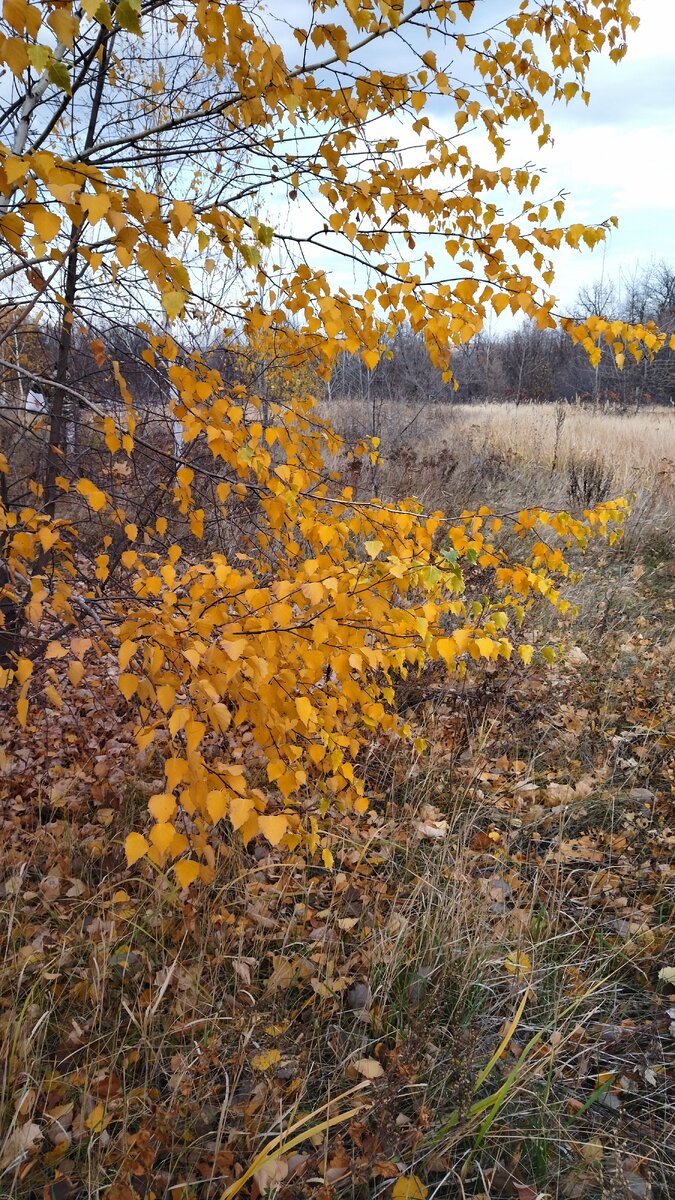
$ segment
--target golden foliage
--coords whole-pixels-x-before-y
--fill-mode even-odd
[[[541,205],[535,168],[478,165],[458,135],[467,122],[480,123],[499,163],[506,153],[506,124],[525,120],[541,146],[550,138],[541,97],[567,101],[583,89],[592,53],[605,48],[617,60],[635,20],[627,0],[581,3],[551,22],[545,5],[525,6],[483,40],[474,33],[474,4],[322,1],[313,14],[344,17],[293,31],[302,56],[297,64],[244,6],[199,1],[168,12],[178,37],[193,37],[209,81],[228,80],[227,127],[273,158],[288,130],[315,137],[316,153],[283,152],[290,199],[302,192],[325,217],[325,239],[368,271],[368,285],[354,294],[329,286],[326,274],[258,213],[243,216],[232,203],[207,205],[146,190],[128,163],[135,142],[121,135],[81,158],[53,139],[0,146],[0,230],[11,253],[46,264],[67,256],[64,228],[76,229],[90,270],[136,271],[157,291],[167,323],[196,315],[196,293],[215,252],[245,278],[235,318],[252,361],[266,360],[269,388],[263,396],[254,376],[232,387],[197,350],[184,355],[171,334],[145,324],[149,359],[167,372],[186,446],[201,440],[213,459],[209,468],[177,461],[171,512],[139,528],[137,517],[89,478],[56,481],[74,505],[78,495],[101,520],[95,572],[82,596],[74,582],[78,543],[75,527],[36,508],[0,508],[8,593],[36,630],[48,614],[75,626],[92,606],[117,652],[120,691],[137,712],[139,747],[161,747],[166,787],[148,803],[153,826],[126,839],[129,864],[145,856],[160,869],[173,862],[179,886],[213,877],[212,827],[225,818],[242,836],[317,852],[322,842],[317,817],[332,806],[364,812],[369,802],[356,764],[374,729],[406,734],[392,703],[395,679],[438,658],[460,674],[474,662],[533,658],[534,648],[517,640],[526,608],[540,599],[568,612],[560,585],[569,575],[568,551],[597,537],[615,541],[629,506],[620,499],[587,511],[581,520],[531,507],[514,516],[479,508],[453,518],[423,509],[413,498],[396,505],[355,499],[326,466],[341,441],[316,414],[309,391],[346,350],[374,368],[386,339],[405,321],[424,336],[432,361],[451,378],[451,350],[479,333],[492,312],[524,313],[546,329],[556,325],[552,251],[602,242],[608,226],[563,225],[564,201]],[[0,59],[24,86],[36,68],[66,111],[73,104],[72,51],[87,44],[93,19],[103,40],[117,26],[143,46],[156,15],[140,18],[140,4],[70,6],[10,0],[3,13],[12,34],[0,42]],[[581,325],[562,318],[560,324],[596,361],[605,346],[620,356],[654,354],[665,341],[659,330],[590,318]],[[429,29],[428,49],[398,76],[359,64],[358,45],[413,29],[413,20]],[[210,540],[199,484],[205,470],[213,479],[222,524],[245,502],[255,527],[245,551],[228,555]],[[422,159],[411,164],[393,136],[373,144],[367,165],[351,165],[368,125],[395,112],[424,143]],[[135,400],[116,362],[113,372],[127,411],[124,423],[100,412],[105,445],[117,466],[135,451]],[[18,719],[27,722],[31,663],[23,658],[3,670],[3,684],[18,687]],[[479,84],[458,88],[438,63],[447,53],[469,65]],[[443,99],[452,134],[434,131],[429,113],[431,97]],[[463,599],[466,570],[482,576],[484,598],[469,605]],[[200,113],[158,118],[157,134],[204,119]],[[520,217],[502,221],[497,195],[516,196]],[[191,274],[177,239],[196,244],[201,265]],[[112,542],[122,543],[114,589],[109,587]],[[54,36],[40,42],[43,11]],[[103,86],[117,86],[113,58]],[[348,87],[338,73],[345,63],[353,69]],[[105,344],[95,338],[96,361],[104,362]],[[432,249],[416,255],[417,238]]]

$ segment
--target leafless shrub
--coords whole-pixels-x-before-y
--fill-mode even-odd
[[[574,507],[589,508],[609,498],[611,493],[614,478],[612,469],[597,456],[592,457],[570,458],[568,464],[568,493],[570,504]]]

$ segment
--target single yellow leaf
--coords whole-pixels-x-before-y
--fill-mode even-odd
[[[55,213],[50,212],[46,209],[40,206],[36,206],[31,212],[30,219],[39,237],[45,242],[50,242],[59,232],[61,225],[61,218]]]
[[[118,653],[118,659],[120,668],[123,672],[138,648],[138,644],[130,639],[121,643]]]
[[[68,652],[58,641],[51,641],[48,645],[45,654],[45,659],[57,659],[65,657]]]
[[[127,700],[131,698],[137,691],[139,683],[139,679],[135,676],[129,673],[121,673],[118,679],[118,686],[120,691]]]
[[[186,740],[186,747],[188,755],[193,753],[199,745],[206,731],[206,725],[202,722],[192,719],[188,719],[185,724],[184,728]]]
[[[302,696],[296,698],[295,703],[296,709],[301,720],[305,726],[309,726],[315,717],[315,711],[308,697]]]
[[[24,657],[19,657],[15,671],[15,676],[18,682],[23,685],[33,672],[33,664],[31,660]]]
[[[174,826],[169,822],[159,822],[154,825],[150,831],[150,841],[161,853],[165,853],[170,847],[176,832]]]
[[[403,1176],[396,1180],[391,1192],[392,1200],[425,1200],[428,1195],[428,1189],[418,1177],[414,1175]]]
[[[255,1070],[263,1072],[268,1070],[279,1063],[281,1059],[281,1053],[276,1049],[269,1049],[254,1056],[251,1061],[251,1065]]]
[[[86,1126],[91,1132],[101,1132],[104,1127],[105,1121],[105,1111],[103,1106],[100,1102],[94,1108],[84,1122]]]
[[[503,962],[504,968],[510,973],[520,976],[524,976],[530,972],[532,968],[532,964],[531,960],[527,954],[521,951],[512,951]]]
[[[47,18],[47,23],[55,33],[58,40],[71,49],[75,37],[79,31],[79,20],[73,14],[62,9],[57,9],[56,11],[52,11]]]
[[[286,817],[281,814],[276,815],[259,815],[258,820],[260,831],[270,844],[274,846],[278,845],[284,836],[288,827],[288,822]]]
[[[67,672],[70,683],[77,688],[83,677],[85,669],[84,664],[80,661],[73,661],[69,664]]]
[[[175,701],[176,695],[175,689],[171,685],[163,684],[156,687],[156,696],[162,710],[166,713],[171,709]]]
[[[449,665],[454,662],[457,656],[457,647],[452,637],[447,637],[443,638],[439,638],[436,644],[439,653],[442,659]]]
[[[131,867],[141,858],[146,855],[150,847],[148,843],[144,837],[138,833],[129,833],[125,841],[125,851],[128,865]]]
[[[229,807],[229,818],[231,823],[235,829],[240,829],[245,823],[251,815],[254,810],[254,805],[252,800],[247,797],[235,795],[231,799]]]
[[[96,224],[109,210],[111,206],[111,201],[110,196],[105,193],[98,194],[82,194],[79,198],[79,202],[80,206],[87,216],[91,224]]]
[[[218,790],[213,790],[208,793],[206,799],[206,806],[210,819],[214,824],[224,817],[228,811],[229,805],[229,798],[225,792]]]
[[[175,815],[176,809],[176,802],[174,796],[169,793],[156,794],[151,796],[148,802],[148,808],[155,821],[162,823],[171,821]]]
[[[189,293],[183,289],[165,292],[162,296],[162,304],[169,320],[174,319],[182,315],[189,297]]]
[[[188,887],[199,877],[200,871],[200,864],[193,860],[187,859],[174,864],[173,869],[180,887]]]
[[[55,708],[59,709],[63,706],[63,701],[55,687],[51,684],[46,684],[44,688],[45,694]]]

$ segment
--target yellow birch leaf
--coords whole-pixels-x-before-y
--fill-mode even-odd
[[[156,693],[157,699],[162,709],[165,713],[169,712],[175,702],[176,694],[175,690],[171,685],[166,684],[156,687]]]
[[[129,673],[121,673],[118,679],[118,687],[123,696],[128,700],[136,693],[139,685],[139,679],[135,676]]]
[[[184,729],[186,740],[186,748],[188,754],[192,754],[198,747],[206,731],[206,724],[193,719],[188,719],[185,724]]]
[[[441,657],[448,665],[452,664],[457,656],[457,648],[455,642],[451,637],[437,639],[436,646]]]
[[[101,1132],[105,1125],[105,1111],[103,1106],[100,1102],[93,1109],[85,1121],[86,1126],[92,1133]]]
[[[84,664],[80,661],[74,661],[69,664],[67,672],[69,680],[73,687],[77,687],[81,681],[83,677],[85,669]]]
[[[260,831],[269,843],[274,846],[278,845],[281,841],[288,828],[288,822],[286,817],[281,814],[276,815],[259,815],[258,822]]]
[[[76,485],[76,490],[84,497],[91,508],[97,512],[105,508],[107,502],[107,498],[104,492],[88,479],[79,479]]]
[[[200,871],[200,864],[194,860],[187,859],[174,864],[173,869],[180,887],[184,888],[190,886],[199,877]]]
[[[17,33],[22,34],[26,27],[26,16],[28,7],[27,0],[4,0],[3,5],[3,17],[8,23]]]
[[[125,851],[127,862],[130,867],[134,865],[137,861],[146,855],[150,847],[148,843],[144,837],[138,833],[134,832],[128,835],[125,841]]]
[[[45,694],[56,709],[61,709],[63,705],[63,701],[53,684],[46,684],[44,690]]]
[[[168,822],[172,820],[176,811],[176,804],[174,796],[169,793],[162,793],[151,796],[148,802],[148,808],[155,821],[162,823]]]
[[[527,954],[521,951],[514,951],[509,954],[503,963],[504,969],[511,973],[519,976],[523,976],[529,973],[532,968],[532,964],[531,960]]]
[[[30,218],[33,225],[40,238],[46,243],[50,242],[59,232],[61,225],[61,218],[55,213],[50,212],[46,209],[40,206],[36,206],[30,213]]]
[[[162,296],[162,305],[170,321],[182,315],[189,297],[189,293],[183,289],[165,292]]]
[[[301,720],[305,726],[309,726],[310,722],[315,718],[315,711],[308,697],[307,696],[296,697],[295,704],[296,709]]]
[[[21,656],[18,660],[15,672],[15,675],[18,682],[23,685],[33,672],[33,664],[31,660]]]
[[[44,657],[47,659],[59,659],[65,657],[69,651],[56,641],[52,641],[47,646]]]
[[[384,1069],[380,1063],[374,1058],[361,1058],[354,1063],[355,1070],[366,1079],[371,1080],[384,1076]]]
[[[125,669],[138,648],[137,642],[128,640],[121,643],[118,653],[118,660],[121,671]]]
[[[231,823],[235,829],[240,829],[249,818],[254,809],[253,801],[250,798],[236,795],[231,798],[229,809],[229,818]]]
[[[265,1072],[280,1062],[281,1058],[281,1054],[278,1050],[273,1048],[255,1055],[251,1060],[251,1064],[254,1069],[261,1072]]]
[[[426,1200],[429,1193],[427,1188],[419,1178],[414,1175],[400,1177],[394,1184],[391,1195],[392,1200]]]
[[[176,831],[173,825],[169,822],[159,822],[154,825],[150,831],[150,841],[160,852],[165,853],[169,848],[173,840]]]
[[[70,49],[73,46],[75,37],[79,31],[79,21],[71,12],[67,12],[63,9],[58,9],[55,11],[51,12],[47,18],[47,23],[55,33],[58,40]]]
[[[111,197],[105,193],[80,195],[79,200],[80,206],[87,216],[90,223],[95,225],[108,212],[111,206]]]
[[[206,799],[206,807],[211,821],[215,824],[227,814],[229,806],[229,798],[225,792],[217,790],[213,790],[208,793]]]

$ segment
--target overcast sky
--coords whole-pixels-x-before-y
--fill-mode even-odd
[[[588,110],[581,104],[559,109],[553,114],[554,147],[536,159],[546,166],[552,189],[564,187],[570,192],[568,219],[593,222],[615,214],[620,220],[619,230],[613,232],[604,252],[604,277],[618,280],[621,274],[630,274],[638,263],[645,265],[652,259],[667,259],[675,268],[675,0],[634,0],[634,10],[641,19],[640,29],[631,36],[627,57],[616,66],[605,58],[594,60],[589,81],[591,100]],[[603,248],[591,252],[561,251],[555,289],[562,302],[570,304],[580,286],[599,278],[603,270]]]

